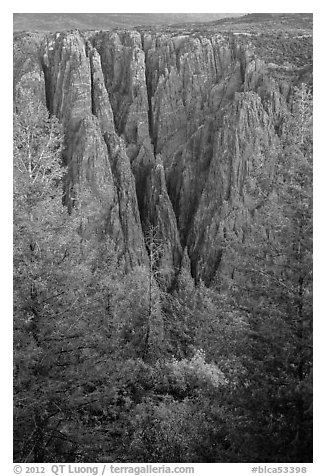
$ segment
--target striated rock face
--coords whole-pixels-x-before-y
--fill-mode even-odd
[[[165,279],[168,275],[171,279],[177,269],[178,270],[181,264],[182,250],[176,218],[167,190],[163,164],[160,155],[157,155],[155,162],[151,164],[148,173],[144,191],[143,214],[142,219],[146,230],[148,224],[154,227],[156,234],[156,238],[160,243],[160,265],[165,274]]]
[[[91,114],[91,85],[90,64],[86,54],[85,41],[76,33],[58,33],[54,36],[46,39],[46,47],[43,56],[43,66],[46,84],[47,102],[50,113],[56,115],[67,129],[71,130],[76,128],[85,115]]]
[[[100,233],[112,240],[127,269],[147,261],[145,241],[147,230],[154,226],[162,245],[159,266],[168,270],[170,282],[186,256],[193,275],[209,284],[218,270],[223,252],[222,241],[228,230],[236,229],[242,234],[257,204],[251,190],[258,169],[263,168],[272,177],[282,121],[291,89],[291,77],[277,79],[275,72],[276,65],[266,63],[255,55],[253,48],[234,37],[226,35],[132,31],[90,32],[83,34],[77,31],[45,36],[42,45],[42,69],[36,66],[27,74],[38,75],[40,87],[44,90],[49,111],[58,117],[64,126],[66,141],[64,159],[69,168],[66,183],[66,200],[69,207],[76,200],[82,200],[80,191],[87,187],[100,217]]]
[[[253,171],[263,168],[272,179],[273,174],[274,154],[278,144],[278,140],[271,119],[264,109],[260,97],[252,92],[238,94],[233,102],[229,106],[214,135],[213,152],[208,174],[193,221],[191,231],[188,237],[188,245],[196,275],[201,277],[208,282],[213,278],[222,257],[222,247],[223,237],[228,230],[236,228],[241,233],[249,220],[250,213],[257,205],[246,185],[248,178],[254,175]],[[230,218],[232,210],[236,210],[236,214],[232,213],[232,219]]]
[[[100,207],[102,228],[98,233],[106,233],[115,245],[119,256],[123,257],[127,268],[146,262],[146,253],[136,195],[135,180],[131,171],[130,162],[126,152],[125,142],[115,132],[114,118],[110,101],[105,85],[99,53],[95,50],[77,33],[57,34],[47,43],[43,61],[44,67],[48,105],[50,112],[58,116],[64,126],[66,133],[65,161],[68,166],[68,175],[66,181],[66,199],[69,207],[72,200],[78,200],[77,188],[81,189],[84,182],[90,187],[91,195],[87,201],[93,200]]]
[[[148,103],[145,73],[145,55],[142,49],[141,37],[139,33],[131,31],[132,32],[117,32],[111,33],[107,32],[96,36],[93,42],[100,55],[104,81],[110,100],[114,117],[114,122],[117,133],[123,136],[125,140],[131,160],[134,158],[144,140],[148,139],[149,135],[148,112]]]
[[[92,113],[98,118],[100,125],[102,134],[115,131],[114,120],[112,109],[107,90],[105,86],[100,56],[96,49],[91,49],[89,54],[91,69],[92,93]]]

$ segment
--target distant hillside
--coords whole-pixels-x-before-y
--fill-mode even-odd
[[[76,28],[84,30],[93,30],[117,28],[128,28],[140,25],[174,24],[179,23],[215,21],[225,17],[237,17],[243,14],[235,13],[14,13],[13,18],[13,23],[14,31],[57,31],[68,30]]]
[[[220,24],[236,26],[237,25],[240,27],[256,25],[260,24],[267,28],[274,28],[282,26],[287,31],[292,28],[312,28],[313,17],[313,13],[251,13],[235,18],[227,18],[219,19],[218,23]]]
[[[252,13],[250,14],[239,14],[235,16],[216,19],[211,16],[210,21],[203,21],[191,22],[190,18],[186,25],[184,21],[173,25],[173,29],[192,28],[201,32],[205,30],[206,32],[211,31],[247,33],[264,33],[268,31],[282,31],[289,34],[295,31],[296,35],[299,31],[311,34],[313,26],[313,13]]]

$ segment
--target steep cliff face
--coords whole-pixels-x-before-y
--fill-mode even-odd
[[[85,34],[74,31],[45,36],[42,46],[42,65],[44,76],[39,79],[45,85],[46,101],[50,113],[56,115],[64,126],[66,141],[64,156],[68,169],[66,184],[66,199],[69,206],[80,199],[80,190],[88,187],[101,217],[102,232],[112,240],[128,268],[146,262],[145,237],[150,226],[155,228],[162,244],[160,266],[171,270],[171,276],[180,269],[182,257],[187,246],[193,275],[210,283],[218,269],[222,254],[222,240],[227,230],[237,228],[240,233],[256,205],[249,186],[260,166],[272,177],[281,126],[293,78],[275,77],[276,65],[267,64],[255,54],[255,48],[250,43],[231,35],[139,31],[89,32]]]
[[[91,195],[87,199],[99,201],[100,212],[103,216],[103,228],[101,232],[107,233],[116,246],[118,254],[122,256],[128,268],[146,262],[146,253],[135,189],[135,181],[131,169],[124,141],[115,133],[114,117],[109,97],[105,85],[99,54],[77,32],[68,34],[57,34],[47,42],[43,58],[48,106],[51,113],[56,115],[63,123],[66,134],[66,144],[64,156],[68,169],[66,197],[68,206],[72,206],[71,200],[78,200],[77,188],[82,189],[83,181],[90,187]]]
[[[222,245],[226,232],[233,231],[243,234],[246,227],[249,223],[251,215],[258,203],[252,193],[256,187],[252,183],[253,191],[247,186],[248,182],[253,180],[257,170],[264,169],[264,173],[272,179],[274,170],[275,153],[277,149],[278,141],[272,121],[266,112],[258,95],[252,92],[237,94],[233,103],[226,108],[224,116],[214,135],[213,150],[213,156],[203,191],[201,196],[188,239],[188,246],[195,269],[195,274],[210,282],[218,268],[222,255]]]

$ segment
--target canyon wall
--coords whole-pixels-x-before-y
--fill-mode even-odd
[[[263,168],[272,179],[283,116],[287,110],[291,81],[279,80],[270,74],[271,67],[255,54],[254,50],[233,36],[214,34],[206,35],[126,30],[107,32],[65,32],[43,36],[37,58],[19,79],[19,84],[29,81],[46,103],[50,113],[58,117],[63,126],[65,134],[64,161],[68,170],[65,182],[65,200],[68,207],[73,207],[76,200],[82,200],[82,191],[88,189],[88,200],[94,201],[101,219],[99,232],[111,239],[127,269],[147,262],[146,242],[149,230],[153,228],[160,243],[159,267],[168,271],[170,281],[179,272],[185,249],[189,256],[193,276],[209,284],[220,269],[225,234],[233,230],[244,234],[245,226],[254,215],[257,202],[248,185],[254,179],[256,169]]]

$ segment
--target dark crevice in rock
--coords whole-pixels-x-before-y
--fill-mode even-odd
[[[154,155],[158,154],[157,153],[157,141],[156,137],[154,133],[154,122],[152,104],[152,97],[153,93],[151,73],[148,62],[147,52],[145,52],[145,74],[146,86],[148,105],[148,121],[149,135],[154,151]]]
[[[92,62],[90,59],[90,68],[91,76],[90,74],[91,90],[91,110],[93,115],[96,116],[96,110],[94,98],[94,71]]]
[[[50,114],[53,114],[52,109],[52,103],[50,91],[49,82],[48,68],[47,67],[44,63],[45,62],[41,61],[41,65],[43,72],[44,77],[45,89],[46,106]]]
[[[48,61],[47,52],[49,40],[50,37],[47,36],[44,40],[42,47],[42,55],[40,54],[39,60],[41,69],[43,73],[44,78],[45,98],[46,102],[46,106],[50,114],[52,115],[54,114],[53,107],[53,102],[52,83],[51,72],[49,66]]]

